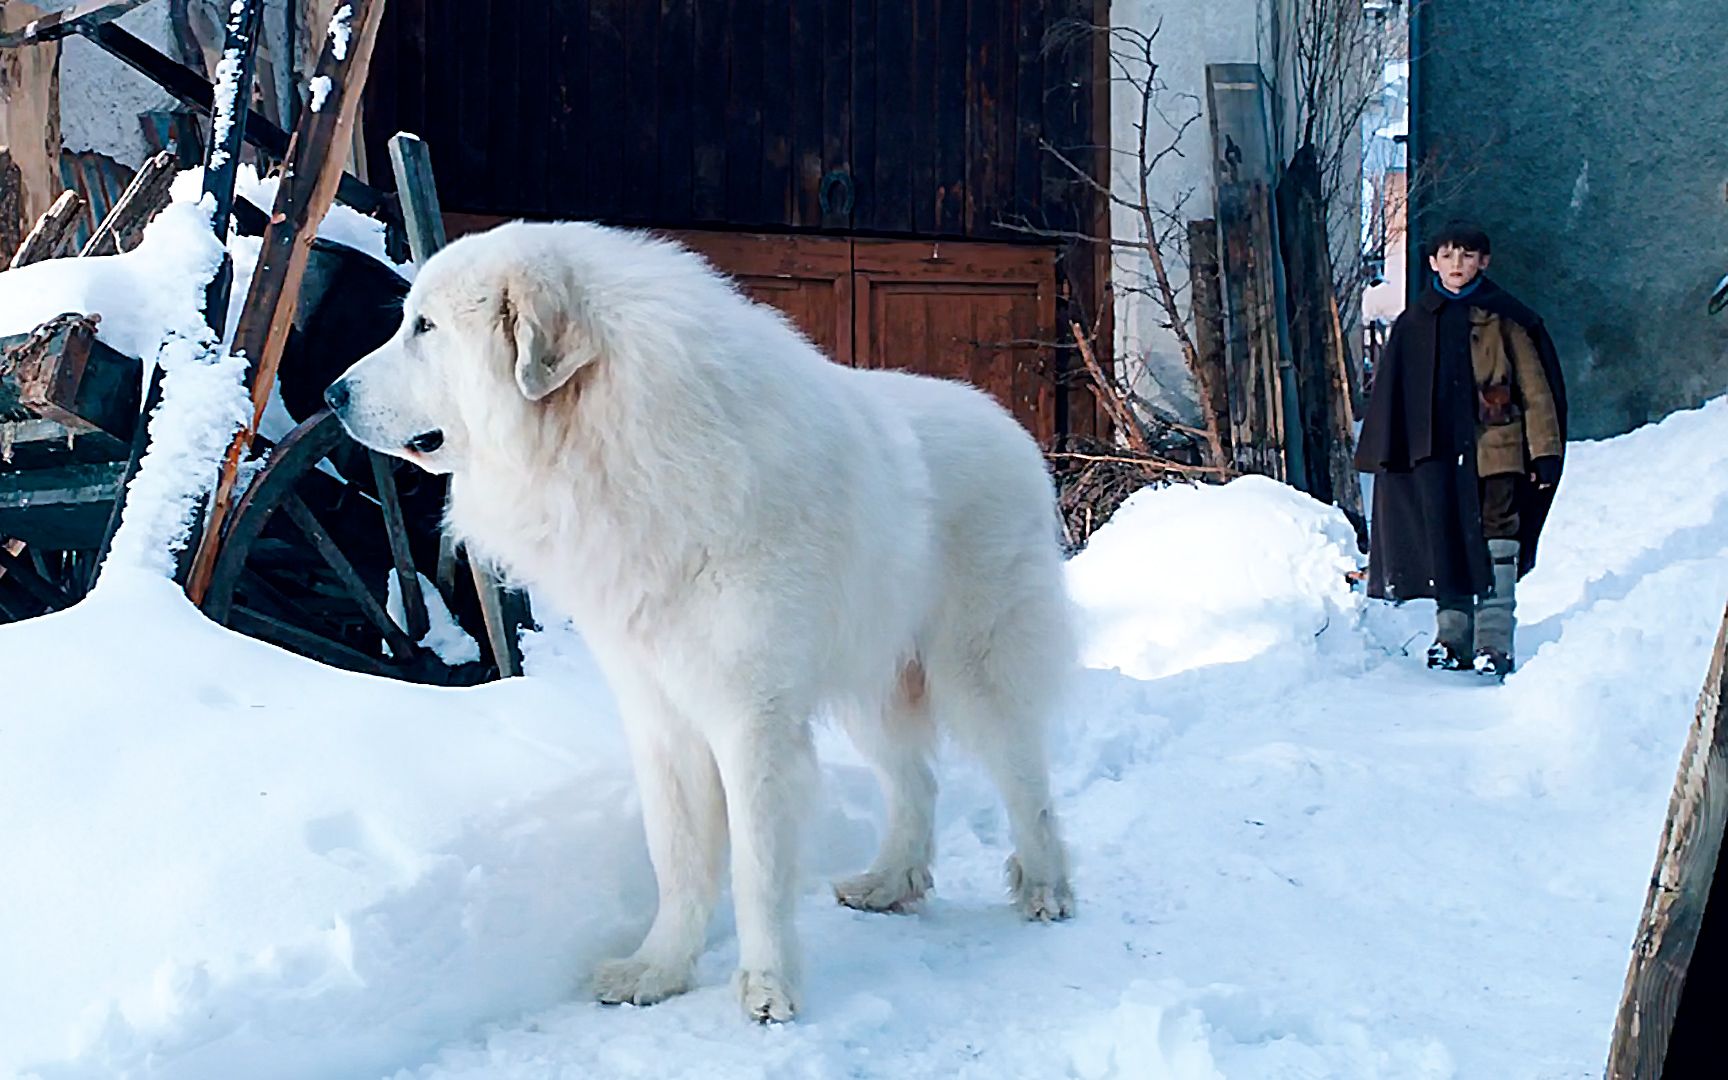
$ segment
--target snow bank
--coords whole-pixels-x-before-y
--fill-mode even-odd
[[[1179,485],[1144,489],[1131,497],[1068,567],[1071,595],[1086,611],[1083,659],[1090,667],[1114,667],[1135,678],[1151,679],[1205,665],[1246,660],[1278,646],[1311,640],[1335,620],[1348,620],[1359,608],[1344,575],[1357,567],[1355,534],[1341,512],[1267,478],[1249,475],[1220,488]]]

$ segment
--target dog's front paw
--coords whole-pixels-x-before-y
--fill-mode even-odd
[[[1024,918],[1030,921],[1050,922],[1064,920],[1074,915],[1075,899],[1071,886],[1065,876],[1049,881],[1034,880],[1024,872],[1021,862],[1017,857],[1010,857],[1006,869],[1008,887],[1016,908]]]
[[[796,989],[779,973],[772,971],[740,969],[735,975],[734,982],[746,1018],[760,1024],[789,1022],[794,1018],[799,1006]]]
[[[592,986],[595,997],[604,1004],[632,1004],[640,1006],[651,1005],[689,990],[691,973],[688,966],[670,966],[655,964],[633,956],[627,958],[605,961],[598,965],[593,977]]]
[[[922,899],[933,883],[930,871],[924,867],[884,871],[873,870],[860,875],[832,883],[838,903],[861,911],[905,913]]]

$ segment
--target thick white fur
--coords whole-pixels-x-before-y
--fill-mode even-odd
[[[614,688],[630,736],[660,900],[657,915],[639,950],[598,970],[595,986],[602,1001],[648,1003],[688,989],[730,847],[740,965],[736,984],[750,1018],[788,1020],[799,1006],[799,955],[794,936],[796,842],[812,760],[809,722],[821,710],[837,714],[878,769],[891,816],[882,850],[865,873],[834,885],[841,902],[869,910],[905,910],[931,886],[934,740],[941,728],[982,759],[1006,800],[1016,848],[1008,867],[1013,900],[1028,919],[1063,919],[1073,903],[1047,782],[1044,728],[1073,657],[1051,485],[1035,442],[989,397],[961,384],[831,364],[771,309],[752,303],[699,257],[669,242],[590,224],[512,224],[454,242],[419,272],[397,337],[345,375],[344,422],[363,443],[454,474],[450,524],[463,541],[572,615]],[[403,449],[409,439],[440,430],[444,445],[429,455]]]

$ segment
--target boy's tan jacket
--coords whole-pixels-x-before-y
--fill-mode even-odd
[[[1471,308],[1473,370],[1479,398],[1478,420],[1477,475],[1526,474],[1532,460],[1562,454],[1563,442],[1553,394],[1534,343],[1527,330],[1517,323],[1481,308]],[[1508,401],[1515,406],[1507,411],[1495,407]]]

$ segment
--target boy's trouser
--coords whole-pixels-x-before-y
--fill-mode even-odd
[[[1509,474],[1485,477],[1478,483],[1484,536],[1488,543],[1493,572],[1493,592],[1485,597],[1441,597],[1438,602],[1436,638],[1461,654],[1468,654],[1474,649],[1491,648],[1510,656],[1519,547],[1517,539],[1520,528],[1518,476]],[[1502,573],[1502,559],[1510,557],[1510,573]]]
[[[1520,519],[1518,502],[1519,478],[1514,475],[1496,475],[1482,479],[1480,488],[1484,532],[1492,565],[1493,579],[1492,592],[1478,600],[1475,613],[1474,642],[1476,651],[1490,650],[1508,657],[1512,657],[1515,622],[1515,598],[1520,550],[1519,539]]]

